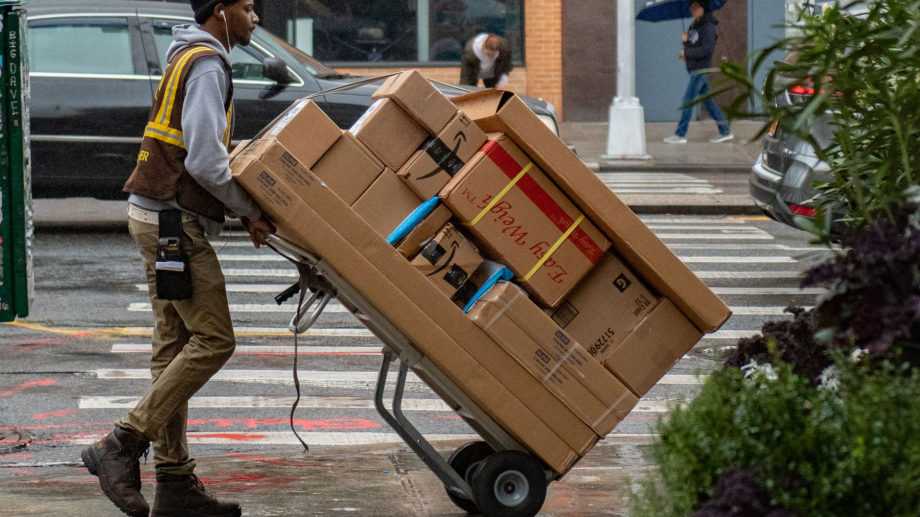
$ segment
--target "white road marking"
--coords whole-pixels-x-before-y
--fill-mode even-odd
[[[671,224],[724,224],[747,225],[749,221],[747,220],[726,218],[722,217],[702,218],[663,217],[647,216],[640,216],[640,219],[646,224],[664,223]]]
[[[749,315],[764,316],[792,316],[784,312],[785,307],[759,307],[737,306],[730,308],[734,315],[744,315],[751,316]],[[804,307],[807,309],[811,307]]]
[[[690,234],[671,233],[667,234],[656,234],[659,239],[670,239],[674,240],[679,239],[708,240],[775,240],[773,236],[768,234],[748,233],[735,233],[731,234],[723,233],[701,234]]]
[[[749,250],[758,250],[799,251],[807,252],[824,251],[826,248],[816,247],[791,247],[787,245],[779,244],[761,244],[753,243],[740,245],[736,244],[725,244],[707,243],[703,244],[683,243],[668,243],[668,247],[672,249],[692,249],[715,250],[729,249],[734,250],[740,249]]]
[[[701,279],[794,279],[801,278],[802,273],[798,271],[694,271],[694,274]]]
[[[293,379],[291,370],[225,370],[220,370],[212,379],[216,381],[279,384],[293,384]],[[302,383],[376,383],[378,376],[378,372],[345,371],[299,371],[298,376]],[[151,378],[150,369],[96,369],[95,373],[98,379],[113,380],[142,380]],[[697,385],[702,383],[697,376],[689,375],[678,375],[666,374],[658,383],[668,385]],[[423,383],[414,373],[410,372],[407,377],[407,382],[414,383]],[[395,381],[396,375],[394,373],[388,376],[388,381]]]
[[[218,381],[252,383],[279,384],[293,384],[292,370],[242,370],[226,369],[218,371],[211,380]],[[358,383],[365,384],[372,384],[377,382],[378,372],[345,371],[317,371],[301,370],[297,373],[302,384],[320,384],[329,383],[335,385]],[[151,379],[150,369],[99,369],[95,371],[98,379],[114,380],[129,379],[137,380]],[[419,383],[423,382],[414,374],[410,372],[407,377],[407,383]],[[388,375],[388,381],[395,382],[396,374]]]
[[[290,407],[296,399],[292,396],[228,396],[224,397],[192,397],[188,403],[190,408],[267,408]],[[372,397],[302,397],[298,405],[301,409],[336,409],[355,410],[376,409]],[[79,409],[116,409],[133,408],[140,400],[140,396],[86,396],[80,398],[78,404]],[[403,399],[402,409],[408,411],[452,412],[450,406],[440,399]],[[388,397],[385,401],[386,407],[392,407]]]
[[[683,188],[657,189],[645,188],[641,189],[635,188],[621,188],[614,186],[610,186],[610,189],[617,194],[690,194],[703,195],[707,194],[711,195],[720,194],[724,191],[721,190],[708,188]]]
[[[298,347],[298,355],[381,355],[381,347],[343,346],[311,346],[307,345]],[[250,345],[237,345],[234,354],[252,355],[267,354],[294,354],[294,347],[283,345],[279,346],[265,345],[254,346]],[[114,353],[152,353],[152,344],[114,344],[110,351]]]
[[[300,335],[304,337],[375,337],[369,330],[361,328],[314,328]],[[280,336],[286,335],[292,337],[292,333],[286,328],[260,327],[234,327],[234,334],[239,335]],[[131,335],[153,335],[153,327],[126,327],[119,330],[122,334]]]
[[[740,227],[737,225],[728,225],[724,226],[716,225],[689,225],[667,224],[648,224],[647,227],[653,230],[696,230],[719,231],[749,232],[756,233],[769,233],[757,227]]]
[[[276,294],[283,291],[291,286],[291,284],[241,284],[227,283],[226,288],[227,292],[263,293],[271,293]],[[138,291],[147,292],[149,287],[145,284],[136,284],[135,286]]]
[[[798,261],[793,258],[786,256],[755,256],[751,257],[741,256],[678,256],[679,259],[686,263],[743,263],[747,264],[766,263],[794,263]]]
[[[281,313],[294,315],[296,311],[297,300],[295,296],[285,304],[279,306],[273,303],[269,304],[229,304],[230,313]],[[152,312],[152,307],[150,303],[131,303],[128,309],[131,312]],[[324,308],[324,313],[348,313],[349,311],[340,304],[330,303]],[[236,291],[239,292],[254,292],[252,291]]]
[[[760,330],[720,330],[703,336],[703,340],[712,340],[716,339],[721,340],[725,339],[728,340],[737,340],[743,338],[748,338],[760,333]]]
[[[260,445],[301,445],[292,431],[282,432],[237,432],[229,430],[210,432],[187,432],[188,444],[237,444]],[[300,436],[311,446],[334,446],[403,443],[402,439],[395,433],[347,432],[305,431],[299,431]],[[476,434],[425,434],[426,439],[431,442],[444,441],[470,441],[482,439]],[[83,437],[70,441],[70,443],[84,445],[93,443],[104,434],[96,437]]]
[[[640,400],[639,402],[632,411],[632,413],[664,413],[668,412],[670,407],[677,406],[684,406],[690,401],[686,400],[676,400],[670,399],[668,400],[652,400],[648,401]]]
[[[299,276],[296,270],[266,269],[234,269],[230,268],[226,269],[221,268],[225,276],[245,276],[268,277],[275,277],[298,278]]]
[[[820,295],[824,294],[828,291],[823,288],[808,288],[786,287],[709,287],[716,295]]]
[[[225,254],[217,256],[220,261],[235,262],[289,262],[286,258],[274,254],[256,255],[234,255]]]

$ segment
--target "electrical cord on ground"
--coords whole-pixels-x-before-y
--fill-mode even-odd
[[[302,266],[298,265],[301,286],[299,295],[299,299],[297,307],[294,332],[294,353],[293,374],[296,396],[294,403],[292,404],[289,422],[291,429],[295,436],[304,448],[304,452],[309,451],[309,447],[295,429],[294,420],[295,411],[299,404],[301,397],[301,392],[298,374],[298,358],[299,354],[298,349],[298,329],[296,328],[303,316],[303,305],[306,293],[308,290],[309,276],[305,277],[305,273],[310,274]]]

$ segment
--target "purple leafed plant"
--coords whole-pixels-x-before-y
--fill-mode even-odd
[[[847,252],[832,260],[817,266],[807,272],[802,283],[803,287],[826,286],[830,291],[821,298],[815,310],[815,316],[820,337],[827,338],[838,348],[864,348],[875,354],[885,353],[894,345],[910,348],[920,343],[920,213],[918,205],[909,204],[894,212],[892,218],[879,218],[858,234],[842,243]]]

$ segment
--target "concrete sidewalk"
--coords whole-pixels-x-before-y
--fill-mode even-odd
[[[676,123],[645,123],[647,152],[652,158],[648,160],[635,161],[627,160],[606,160],[600,157],[606,153],[608,123],[561,123],[560,136],[565,142],[574,146],[579,157],[597,172],[644,171],[673,172],[723,172],[748,174],[761,151],[761,144],[759,140],[751,142],[762,126],[760,122],[738,121],[731,126],[735,139],[728,142],[713,144],[708,141],[718,135],[718,128],[712,120],[691,122],[686,144],[666,144],[663,139],[674,134]]]
[[[450,502],[436,476],[404,445],[322,447],[305,453],[298,450],[265,454],[233,454],[198,459],[197,473],[209,491],[217,497],[240,502],[245,516],[312,516],[351,513],[362,516],[425,517],[467,515]],[[123,515],[102,493],[97,480],[78,464],[33,465],[25,458],[0,468],[0,514],[19,517],[58,515],[74,517],[98,517]],[[653,468],[644,455],[645,445],[634,443],[601,443],[571,470],[563,480],[550,485],[542,516],[563,516],[626,515],[627,476],[638,478]],[[155,487],[153,464],[151,460],[141,466],[144,496],[152,504]],[[462,443],[440,442],[435,446],[445,455]]]

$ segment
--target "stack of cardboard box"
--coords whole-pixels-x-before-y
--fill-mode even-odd
[[[309,100],[297,104],[259,140],[236,152],[231,165],[234,175],[276,223],[280,235],[324,258],[469,397],[556,473],[564,473],[627,415],[637,402],[704,333],[717,330],[730,314],[729,309],[658,240],[515,95],[487,90],[448,101],[415,71],[390,77],[375,95],[376,102],[348,132],[342,132]],[[493,260],[512,270],[516,280],[495,284],[464,314],[457,301],[469,295],[478,271]],[[389,245],[385,238],[410,215],[419,223],[401,240]],[[450,393],[439,393],[451,405]]]

